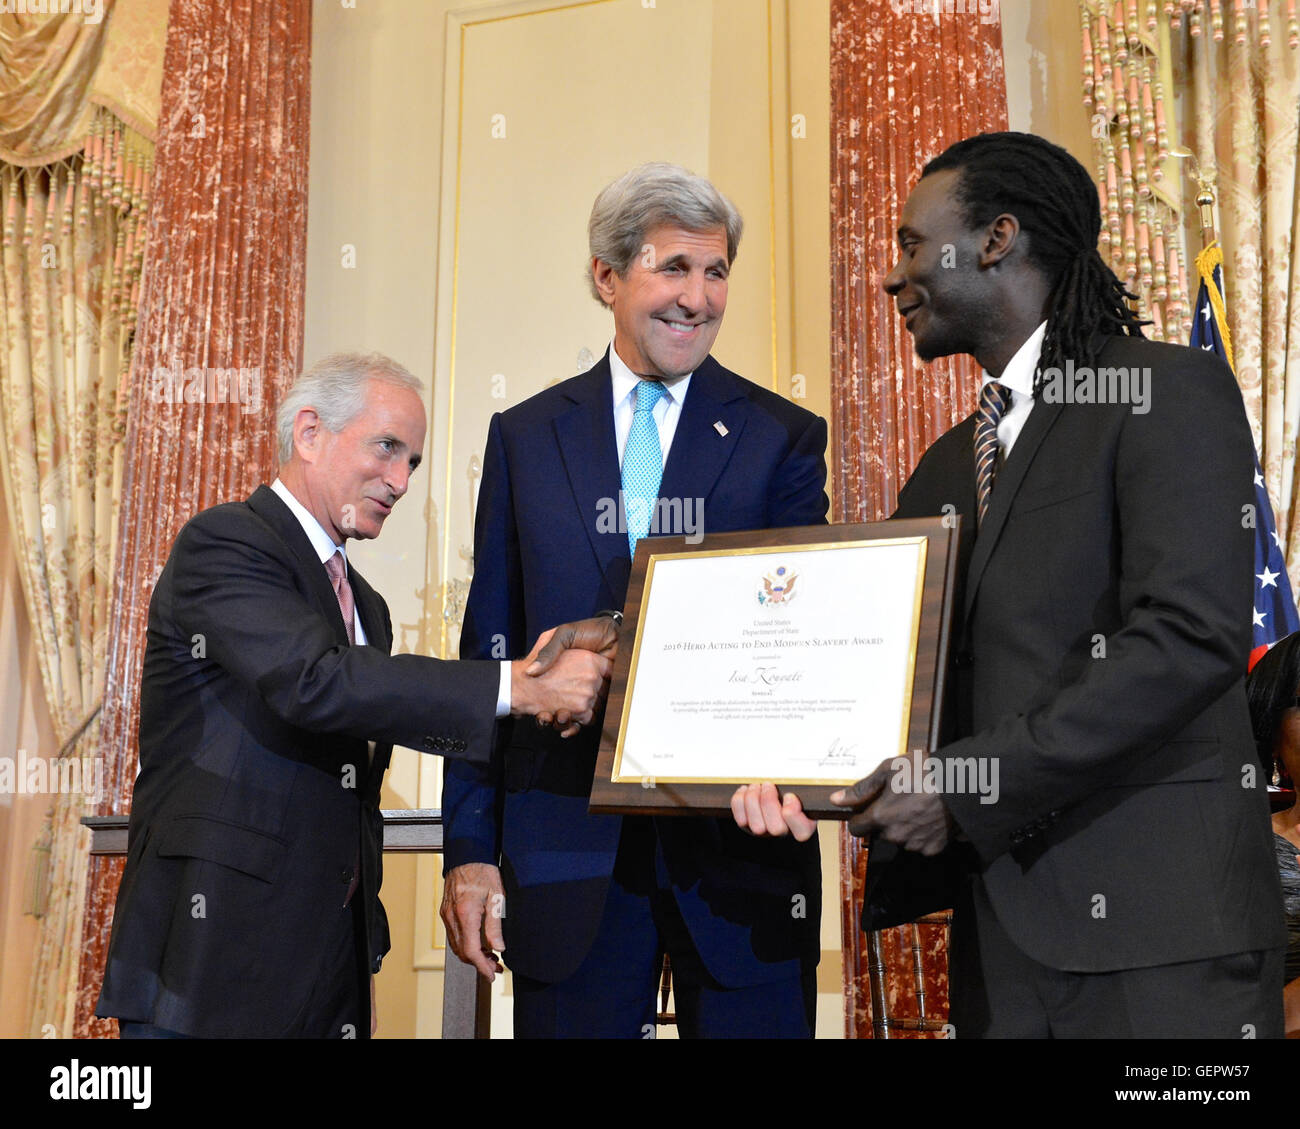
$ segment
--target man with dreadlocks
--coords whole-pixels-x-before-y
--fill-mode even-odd
[[[930,447],[900,495],[896,518],[960,512],[963,531],[941,759],[996,769],[959,775],[1000,782],[996,795],[918,793],[891,762],[841,795],[854,834],[871,837],[863,925],[873,930],[952,905],[951,1016],[958,1037],[1280,1036],[1283,912],[1244,690],[1252,608],[1251,433],[1232,372],[1208,353],[1144,340],[1127,292],[1096,252],[1101,220],[1097,192],[1083,167],[1062,149],[1032,135],[996,132],[960,141],[927,165],[902,211],[899,260],[884,282],[923,360],[969,352],[984,368],[978,410]],[[810,833],[796,797],[751,784],[732,801],[737,821],[756,834]],[[1126,402],[1122,391],[1141,385],[1145,403]]]

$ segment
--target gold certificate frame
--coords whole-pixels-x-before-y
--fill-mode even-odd
[[[829,804],[829,794],[910,749],[937,749],[949,641],[960,518],[949,517],[716,534],[688,543],[685,537],[644,538],[637,544],[590,802],[592,813],[726,815],[738,784],[768,780],[799,795],[806,812],[819,818],[845,818],[848,813]],[[887,621],[886,639],[869,635],[849,610]],[[850,636],[831,638],[825,629],[843,606]],[[735,594],[752,575],[760,580],[753,593]],[[873,668],[869,657],[877,644],[884,645]]]

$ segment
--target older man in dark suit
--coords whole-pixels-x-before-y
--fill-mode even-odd
[[[140,771],[134,790],[127,855],[97,1015],[117,1017],[124,1037],[368,1037],[374,996],[365,987],[389,946],[380,896],[382,837],[379,792],[393,743],[480,763],[489,757],[497,716],[559,712],[588,720],[601,697],[610,659],[581,649],[558,650],[575,639],[567,624],[532,675],[524,662],[449,662],[416,655],[389,655],[393,633],[386,603],[347,561],[346,540],[376,537],[420,461],[426,428],[420,382],[387,357],[341,354],[327,358],[297,381],[278,410],[281,476],[243,502],[217,506],[194,517],[180,532],[151,600],[141,696]],[[588,637],[606,643],[603,624]]]
[[[915,793],[889,763],[842,795],[855,834],[872,836],[863,925],[873,929],[954,904],[951,1013],[958,1037],[1264,1036],[1281,1034],[1282,908],[1269,837],[1264,784],[1253,771],[1253,741],[1243,688],[1252,610],[1252,533],[1242,515],[1251,498],[1252,440],[1238,388],[1227,366],[1196,350],[1145,341],[1124,289],[1096,252],[1100,221],[1097,192],[1085,170],[1062,149],[1032,135],[1005,133],[961,141],[927,165],[900,218],[900,260],[885,280],[922,359],[970,352],[985,369],[977,412],[941,437],[926,453],[900,496],[897,518],[960,512],[964,536],[942,759],[997,765],[1000,795]],[[771,785],[739,789],[733,806],[739,821],[757,833],[808,832],[794,795],[780,800]]]

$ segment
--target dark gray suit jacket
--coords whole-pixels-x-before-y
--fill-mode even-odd
[[[127,861],[117,900],[106,974],[96,1014],[146,1022],[200,1037],[289,1035],[323,970],[325,923],[336,921],[358,860],[370,961],[388,951],[388,926],[378,895],[382,874],[379,789],[394,744],[485,762],[492,746],[500,664],[493,662],[446,662],[418,655],[389,655],[393,634],[386,603],[353,568],[348,575],[369,645],[351,647],[327,572],[297,520],[277,494],[263,485],[246,502],[221,505],[198,514],[182,529],[152,595],[141,694],[139,775],[132,804]],[[203,915],[194,913],[197,894],[203,894]],[[367,741],[377,742],[369,764]]]
[[[998,475],[984,526],[975,534],[974,417],[952,428],[928,450],[900,496],[896,518],[961,512],[964,532],[942,757],[997,758],[999,800],[985,805],[977,794],[949,795],[944,802],[970,841],[931,861],[881,842],[869,856],[864,926],[878,927],[954,904],[954,883],[972,870],[979,874],[1000,925],[1032,959],[1059,970],[1102,971],[1195,960],[1283,944],[1281,895],[1271,849],[1265,781],[1244,771],[1256,761],[1243,683],[1251,641],[1253,534],[1244,510],[1252,501],[1253,447],[1239,390],[1229,369],[1207,353],[1128,337],[1098,338],[1099,366],[1150,369],[1149,412],[1135,414],[1127,404],[1048,403],[1040,397]]]

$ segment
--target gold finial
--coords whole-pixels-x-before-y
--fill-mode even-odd
[[[1195,154],[1186,147],[1179,146],[1170,148],[1169,155],[1174,158],[1191,161],[1191,172],[1198,185],[1196,203],[1200,211],[1203,246],[1208,246],[1216,240],[1214,213],[1216,201],[1214,176],[1203,171]]]

